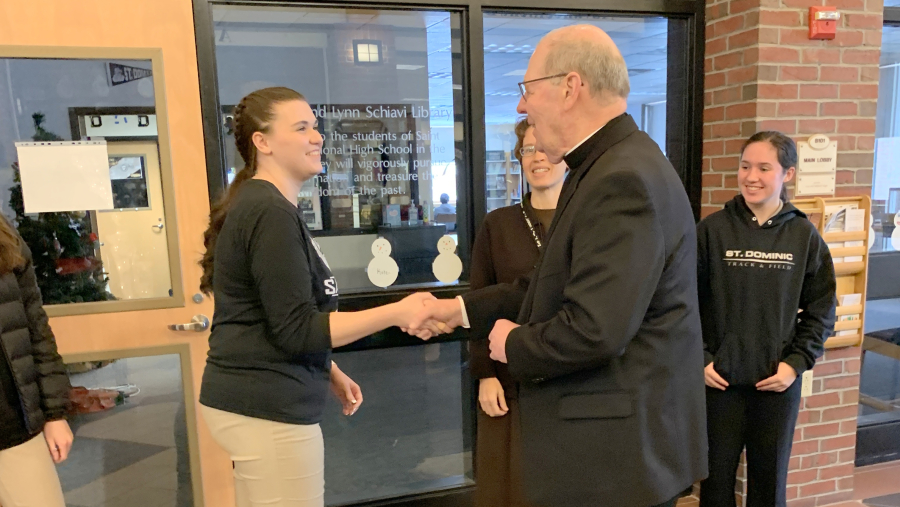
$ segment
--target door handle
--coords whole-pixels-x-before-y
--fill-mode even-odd
[[[161,223],[158,224],[150,226],[152,227],[150,228],[157,229],[158,231],[162,231],[164,227],[165,226]]]
[[[210,321],[205,315],[199,314],[192,317],[191,322],[186,324],[172,324],[168,325],[168,329],[175,331],[187,331],[202,332],[206,330],[210,327]]]

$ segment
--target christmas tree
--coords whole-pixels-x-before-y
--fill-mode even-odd
[[[107,289],[108,278],[102,272],[102,264],[95,254],[98,243],[96,234],[92,232],[90,211],[57,212],[26,215],[25,211],[18,163],[13,163],[15,185],[11,189],[10,206],[16,213],[15,219],[18,231],[32,252],[37,280],[45,304],[60,304],[112,300],[116,299]],[[63,139],[43,127],[44,115],[38,112],[32,116],[35,130],[33,141],[59,141]]]

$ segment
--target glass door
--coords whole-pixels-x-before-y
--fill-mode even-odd
[[[203,482],[222,482],[231,478],[229,466],[200,466],[202,456],[216,456],[219,451],[197,423],[193,400],[206,357],[208,320],[213,306],[207,298],[184,297],[198,293],[199,275],[192,250],[177,231],[198,237],[210,211],[205,202],[175,201],[176,192],[187,196],[206,179],[202,167],[182,167],[175,188],[161,50],[137,49],[78,49],[14,46],[0,45],[0,179],[0,210],[16,228],[31,252],[39,289],[71,381],[74,406],[69,421],[76,438],[68,459],[58,467],[66,503],[74,507],[144,505],[167,507],[198,507],[218,504],[214,493],[204,496]],[[167,326],[189,322],[196,317],[192,332],[175,332]],[[72,38],[65,25],[50,30]]]
[[[900,155],[900,67],[900,26],[885,25],[883,34],[877,110],[874,170],[872,177],[872,229],[874,236],[870,251],[864,344],[861,370],[856,462],[857,466],[863,466],[893,462],[897,471],[900,467],[900,397],[900,166],[897,162]]]

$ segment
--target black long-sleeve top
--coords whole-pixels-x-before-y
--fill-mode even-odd
[[[231,206],[216,242],[213,283],[215,306],[207,364],[201,385],[200,402],[212,408],[257,418],[293,424],[314,424],[320,421],[329,383],[331,343],[329,312],[337,310],[338,291],[335,279],[308,230],[296,205],[290,202],[269,182],[253,179],[244,183]]]

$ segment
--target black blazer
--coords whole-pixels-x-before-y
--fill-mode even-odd
[[[523,326],[511,332],[506,348],[511,375],[519,381],[525,482],[532,501],[541,506],[646,507],[667,501],[708,474],[702,339],[697,299],[695,222],[682,182],[655,142],[639,130],[629,115],[618,116],[565,158],[572,171],[565,184],[543,254],[530,278],[482,289],[463,296],[474,333],[485,333],[498,318],[514,319]]]

